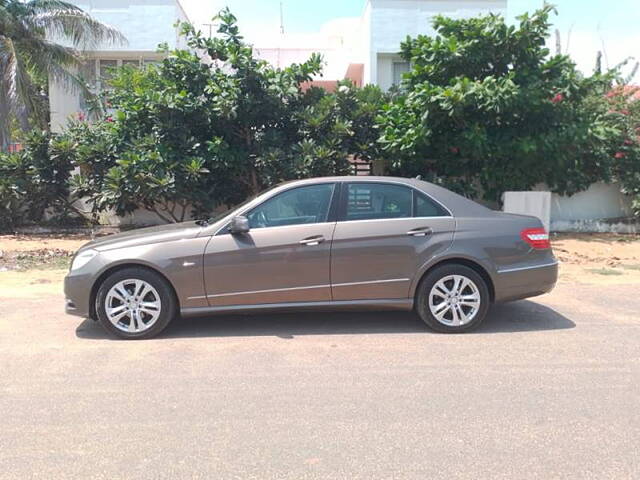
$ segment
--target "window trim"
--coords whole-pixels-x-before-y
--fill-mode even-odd
[[[343,223],[350,222],[381,221],[399,220],[435,218],[453,218],[453,214],[446,206],[429,194],[407,183],[390,181],[378,181],[373,180],[369,181],[346,181],[342,183],[340,203],[338,210],[337,222]],[[367,184],[403,186],[411,191],[412,198],[411,203],[411,217],[406,217],[382,218],[364,219],[348,220],[346,216],[348,204],[348,187],[353,184]],[[415,199],[416,193],[424,195],[428,199],[443,209],[445,215],[433,216],[423,216],[419,217],[415,216]]]

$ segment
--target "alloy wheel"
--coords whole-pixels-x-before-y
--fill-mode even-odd
[[[472,280],[465,276],[461,275],[449,275],[442,278],[433,285],[429,294],[428,301],[429,308],[434,318],[443,325],[450,326],[463,326],[471,322],[477,314],[480,308],[481,302],[481,298],[479,290],[477,286]]]
[[[106,295],[105,312],[108,319],[115,327],[124,332],[131,333],[143,332],[151,328],[159,318],[162,306],[160,296],[155,288],[146,281],[138,279],[127,279],[114,284]]]

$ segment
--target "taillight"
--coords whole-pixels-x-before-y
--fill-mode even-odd
[[[550,240],[549,239],[549,235],[544,228],[534,228],[530,229],[526,229],[521,232],[521,238],[530,245],[533,249],[546,249],[551,248]]]

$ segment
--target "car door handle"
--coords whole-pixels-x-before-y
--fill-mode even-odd
[[[430,235],[434,232],[433,231],[431,227],[419,227],[421,228],[416,228],[411,230],[407,232],[407,235],[419,237]]]
[[[316,246],[325,241],[325,240],[324,236],[320,235],[316,236],[309,237],[299,241],[300,245],[311,246]]]

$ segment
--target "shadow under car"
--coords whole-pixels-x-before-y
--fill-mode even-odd
[[[412,312],[299,312],[295,313],[236,315],[219,315],[207,317],[176,319],[170,325],[158,338],[270,336],[290,339],[297,335],[395,334],[401,333],[416,334],[435,334]],[[493,305],[486,319],[478,329],[467,334],[503,333],[570,329],[575,327],[575,323],[563,315],[544,305],[526,300],[503,304]],[[86,318],[76,329],[76,337],[86,339],[112,339],[96,322]]]

